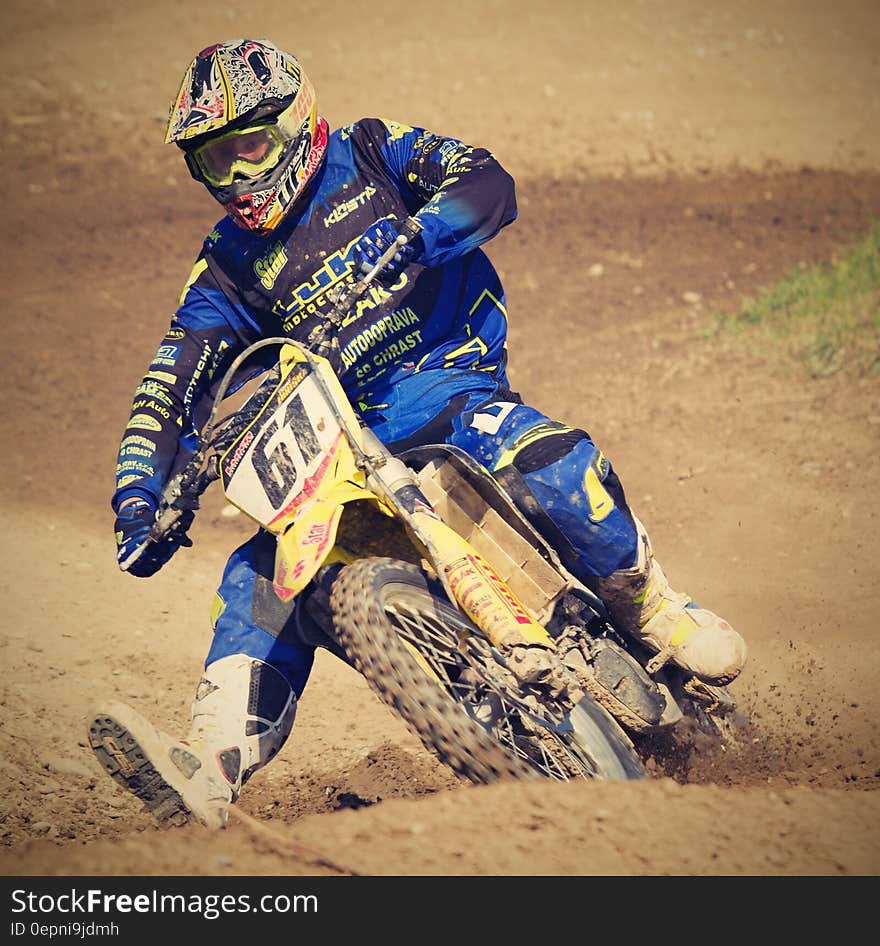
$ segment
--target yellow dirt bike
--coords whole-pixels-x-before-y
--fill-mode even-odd
[[[356,414],[333,369],[332,319],[315,332],[308,347],[286,338],[266,338],[238,355],[218,387],[212,412],[189,464],[166,485],[152,537],[156,541],[189,523],[203,491],[218,479],[227,500],[277,539],[273,587],[278,598],[296,609],[298,630],[305,645],[325,647],[355,667],[382,698],[448,766],[473,782],[488,783],[504,777],[636,779],[647,773],[633,739],[677,727],[685,716],[714,732],[711,713],[729,710],[733,703],[723,688],[708,687],[668,666],[649,676],[644,667],[649,658],[615,632],[601,601],[564,569],[558,556],[492,476],[464,452],[440,443],[393,456]],[[279,360],[239,408],[217,420],[231,382],[247,359],[274,346]],[[336,305],[339,319],[390,256],[391,250],[367,277],[344,292]]]

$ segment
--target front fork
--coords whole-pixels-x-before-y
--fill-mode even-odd
[[[367,470],[367,484],[391,505],[419,544],[423,547],[449,598],[483,631],[494,646],[505,653],[518,645],[539,647],[551,651],[555,649],[553,640],[545,628],[535,620],[497,572],[473,547],[438,516],[418,485],[410,469],[388,451],[367,427],[361,432],[371,460],[381,459]]]
[[[450,601],[458,606],[487,636],[494,646],[503,651],[516,647],[536,647],[550,653],[555,650],[553,641],[545,628],[534,619],[504,581],[467,541],[441,520],[421,490],[411,470],[390,452],[369,427],[363,424],[355,431],[348,418],[336,405],[345,396],[325,361],[314,359],[306,351],[306,358],[315,371],[316,381],[352,451],[357,468],[365,474],[367,487],[399,517],[431,563]]]

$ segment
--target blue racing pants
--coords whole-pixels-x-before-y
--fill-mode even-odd
[[[486,372],[439,369],[412,375],[376,400],[360,404],[362,416],[380,439],[396,451],[441,441],[460,448],[497,476],[512,496],[527,494],[531,498],[523,510],[558,552],[570,573],[585,583],[635,564],[638,536],[620,483],[610,464],[585,431],[558,423],[525,404]],[[312,666],[313,650],[297,641],[292,603],[283,604],[271,590],[276,539],[262,530],[230,556],[217,595],[213,641],[205,666],[227,655],[242,653],[270,664],[283,674],[298,695],[302,694]]]

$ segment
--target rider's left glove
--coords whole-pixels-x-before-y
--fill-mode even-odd
[[[402,232],[407,224],[407,219],[400,220],[390,217],[385,217],[372,224],[359,239],[354,248],[354,259],[357,273],[361,276],[366,275]],[[391,260],[382,269],[377,275],[377,279],[387,286],[396,281],[402,270],[411,263],[417,262],[424,246],[420,236],[416,235],[401,247]]]
[[[121,567],[141,547],[140,553],[134,560],[129,562],[125,570],[137,577],[150,577],[165,565],[179,546],[192,546],[191,540],[183,533],[154,542],[146,542],[156,517],[156,506],[140,496],[129,501],[118,510],[114,528],[117,545],[117,560]],[[188,513],[186,527],[192,521],[192,513]]]

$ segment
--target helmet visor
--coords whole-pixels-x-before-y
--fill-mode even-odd
[[[224,187],[232,184],[237,175],[247,178],[256,177],[272,169],[281,158],[288,137],[276,123],[231,131],[206,142],[188,153],[187,158],[202,180],[215,187]]]

